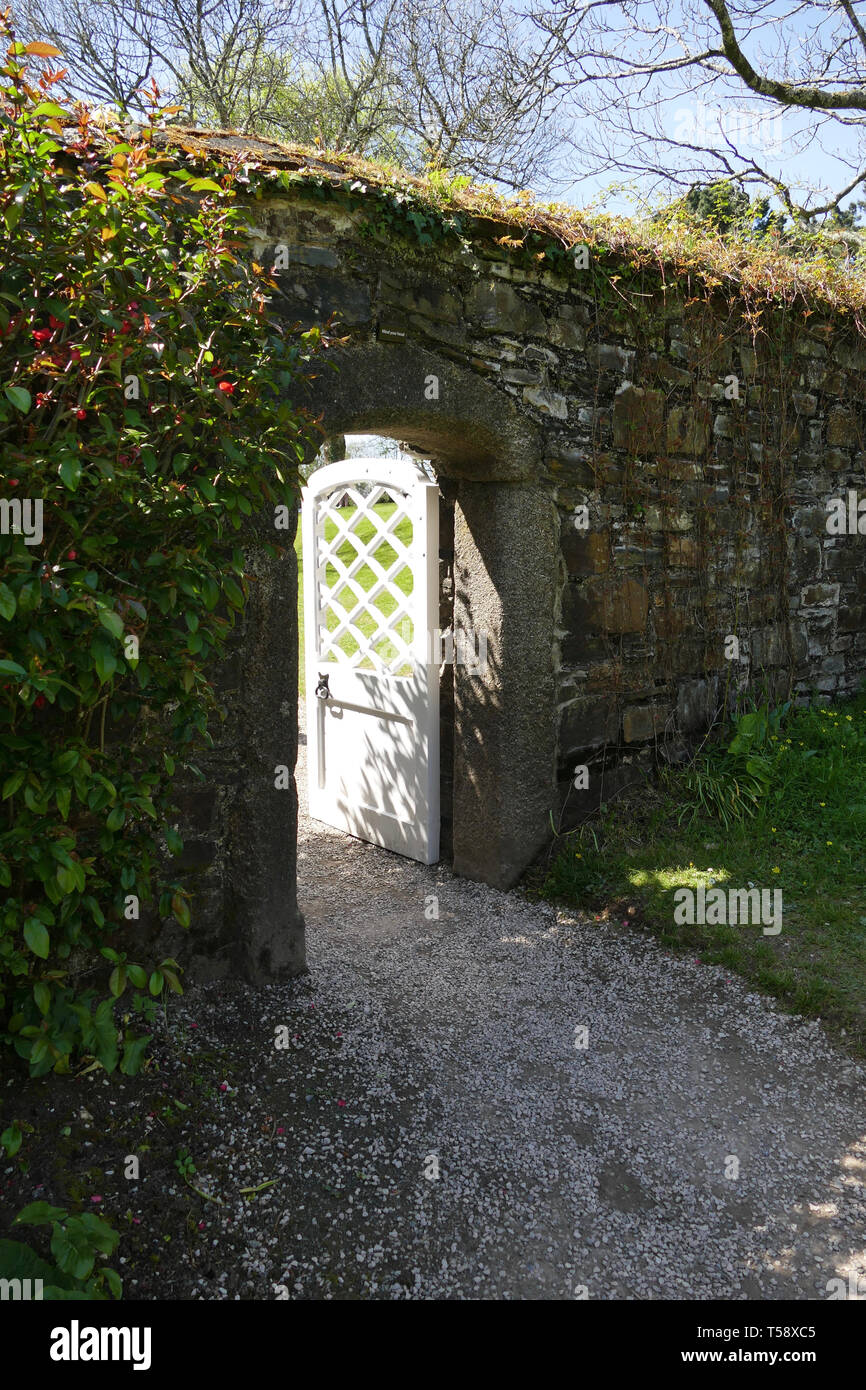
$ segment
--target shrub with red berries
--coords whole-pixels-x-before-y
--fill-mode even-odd
[[[38,1074],[67,1071],[82,1054],[129,1073],[140,1065],[147,1040],[125,1026],[120,1047],[112,1004],[123,995],[126,1017],[145,1010],[146,996],[180,989],[176,961],[139,962],[135,945],[138,904],[188,926],[191,901],[164,857],[183,847],[173,829],[172,780],[202,742],[215,704],[210,675],[246,597],[241,527],[252,514],[292,500],[310,423],[291,403],[291,384],[304,376],[321,340],[318,332],[288,334],[266,314],[267,289],[244,247],[231,167],[196,171],[181,155],[171,169],[149,138],[93,125],[85,108],[70,110],[55,97],[57,74],[27,70],[57,50],[14,42],[1,15],[0,34],[8,43],[0,74],[0,494],[42,503],[42,537],[35,545],[22,534],[0,535],[0,1037]]]

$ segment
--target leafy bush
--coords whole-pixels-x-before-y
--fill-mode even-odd
[[[272,504],[290,503],[311,425],[287,395],[321,345],[320,331],[286,332],[268,314],[268,278],[243,252],[237,169],[214,168],[212,177],[156,152],[152,139],[159,113],[139,133],[95,126],[85,108],[71,113],[51,95],[58,73],[27,74],[31,59],[53,59],[58,50],[10,41],[0,73],[0,489],[0,1037],[28,1062],[32,1075],[68,1070],[74,1057],[90,1053],[108,1070],[136,1071],[148,1038],[116,1031],[112,1004],[132,986],[140,1006],[166,989],[181,992],[177,962],[139,963],[129,937],[144,902],[188,926],[189,894],[165,872],[165,852],[183,848],[172,826],[172,781],[209,737],[207,723],[216,704],[210,676],[247,594],[239,532],[246,518]]]
[[[112,1255],[120,1237],[104,1219],[92,1213],[73,1215],[44,1201],[37,1201],[24,1208],[15,1218],[16,1224],[52,1227],[50,1251],[55,1263],[49,1263],[27,1244],[0,1238],[0,1279],[30,1281],[30,1295],[34,1295],[34,1281],[42,1281],[41,1296],[45,1301],[105,1301],[109,1296],[107,1289],[115,1299],[122,1296],[122,1283],[116,1271],[103,1264],[94,1272],[98,1255]]]
[[[725,828],[756,814],[762,799],[771,787],[777,772],[770,748],[771,741],[776,739],[790,708],[790,701],[773,709],[767,704],[733,718],[734,736],[727,745],[715,744],[697,757],[685,768],[670,772],[666,780],[668,787],[683,797],[683,804],[678,815],[678,823],[691,826],[699,819],[710,816],[717,818]]]

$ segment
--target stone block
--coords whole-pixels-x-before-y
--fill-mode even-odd
[[[677,694],[677,716],[679,727],[683,733],[691,733],[701,731],[709,727],[715,714],[717,699],[717,678],[701,678],[681,682]]]
[[[546,322],[544,314],[537,304],[522,296],[508,284],[483,280],[473,285],[466,299],[466,313],[470,321],[478,323],[483,331],[502,331],[519,335],[523,333],[542,336],[546,333]]]
[[[616,741],[619,729],[619,711],[609,698],[576,701],[561,710],[559,744],[562,755]]]
[[[664,392],[629,385],[619,391],[614,402],[613,423],[614,445],[638,456],[648,453],[662,452],[664,439]]]
[[[670,714],[670,707],[651,705],[638,706],[628,706],[623,713],[623,738],[626,743],[643,742],[659,735],[663,732],[666,721]]]
[[[678,535],[669,535],[667,539],[668,555],[669,564],[676,567],[695,567],[699,564],[700,550],[697,542],[688,536]]]
[[[803,588],[800,595],[801,604],[805,608],[818,608],[839,605],[840,583],[817,583]]]
[[[586,582],[581,593],[574,598],[572,609],[573,626],[591,631],[614,634],[641,633],[645,631],[648,608],[648,595],[645,587],[629,576],[592,578]]]
[[[862,447],[862,441],[856,417],[845,409],[835,408],[829,412],[827,419],[827,445],[847,448]]]
[[[669,453],[699,455],[705,452],[709,441],[710,427],[709,413],[706,408],[675,406],[669,412],[667,424],[667,448]]]
[[[610,540],[608,532],[579,531],[564,518],[562,532],[562,552],[570,576],[580,578],[596,574],[606,573],[610,567]]]

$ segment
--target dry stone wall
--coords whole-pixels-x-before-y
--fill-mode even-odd
[[[487,382],[528,424],[523,480],[545,491],[557,508],[561,542],[557,581],[552,588],[557,725],[556,782],[566,821],[616,792],[658,755],[678,761],[722,709],[750,690],[757,698],[854,692],[866,672],[866,538],[849,532],[866,485],[863,438],[866,343],[847,323],[767,307],[758,325],[743,303],[657,271],[630,277],[590,254],[551,273],[496,243],[497,227],[480,225],[469,245],[455,239],[426,248],[377,228],[364,212],[300,195],[252,204],[249,225],[259,258],[274,268],[275,296],[287,320],[320,321],[335,312],[351,348],[391,343],[406,347],[406,363],[425,362],[425,375],[395,380],[390,412],[368,409],[366,395],[382,397],[355,371],[353,419],[331,417],[325,381],[317,398],[327,427],[369,429],[426,442],[447,477],[458,477],[477,444],[479,479],[489,458],[489,423],[434,397],[429,403],[430,431],[420,423],[436,360]],[[845,509],[846,530],[834,535],[832,501]],[[588,767],[588,789],[574,789],[574,768]],[[514,563],[519,566],[525,547],[514,535]]]

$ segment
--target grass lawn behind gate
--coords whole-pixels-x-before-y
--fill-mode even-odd
[[[302,543],[302,529],[299,521],[295,545],[298,562],[299,691],[302,697],[306,693],[305,668],[304,583]],[[369,565],[365,563],[354,578],[354,583],[367,593],[379,578]],[[377,547],[376,558],[386,572],[398,556],[394,547],[383,542]],[[396,586],[406,595],[412,593],[412,573],[407,563],[395,577]],[[372,604],[386,617],[393,613],[397,605],[393,597],[384,591]],[[412,538],[412,527],[409,518],[403,518],[394,529],[394,535],[408,547]],[[373,522],[364,517],[358,524],[355,532],[362,543],[366,543],[373,537],[375,529]],[[376,628],[375,619],[363,611],[356,620],[359,629],[368,638]],[[347,539],[338,551],[339,560],[348,568],[356,556],[356,551]],[[396,510],[395,503],[377,503],[373,509],[383,521],[389,520]],[[335,601],[348,611],[355,605],[355,596],[344,586]],[[344,634],[338,644],[348,656],[355,650],[349,634]],[[332,564],[327,569],[328,584],[339,588],[339,573]],[[392,643],[382,643],[380,653],[388,659],[397,653]],[[349,523],[357,508],[348,506],[340,511],[345,525]],[[337,532],[336,524],[330,520],[326,523],[325,538],[330,541]],[[331,631],[337,626],[338,619],[330,612],[326,623]],[[371,669],[369,665],[357,669]]]
[[[667,948],[692,952],[702,960],[727,966],[777,998],[791,1011],[821,1017],[842,1032],[858,1051],[866,1052],[866,696],[850,701],[789,714],[761,749],[770,781],[749,815],[745,810],[726,827],[707,807],[714,783],[721,784],[727,759],[723,745],[688,770],[669,773],[659,788],[650,787],[611,806],[562,840],[540,888],[545,896],[650,930]],[[674,921],[674,891],[704,887],[782,889],[783,916],[779,935],[763,935],[761,925],[677,925]],[[729,787],[738,772],[733,766],[726,775]]]

